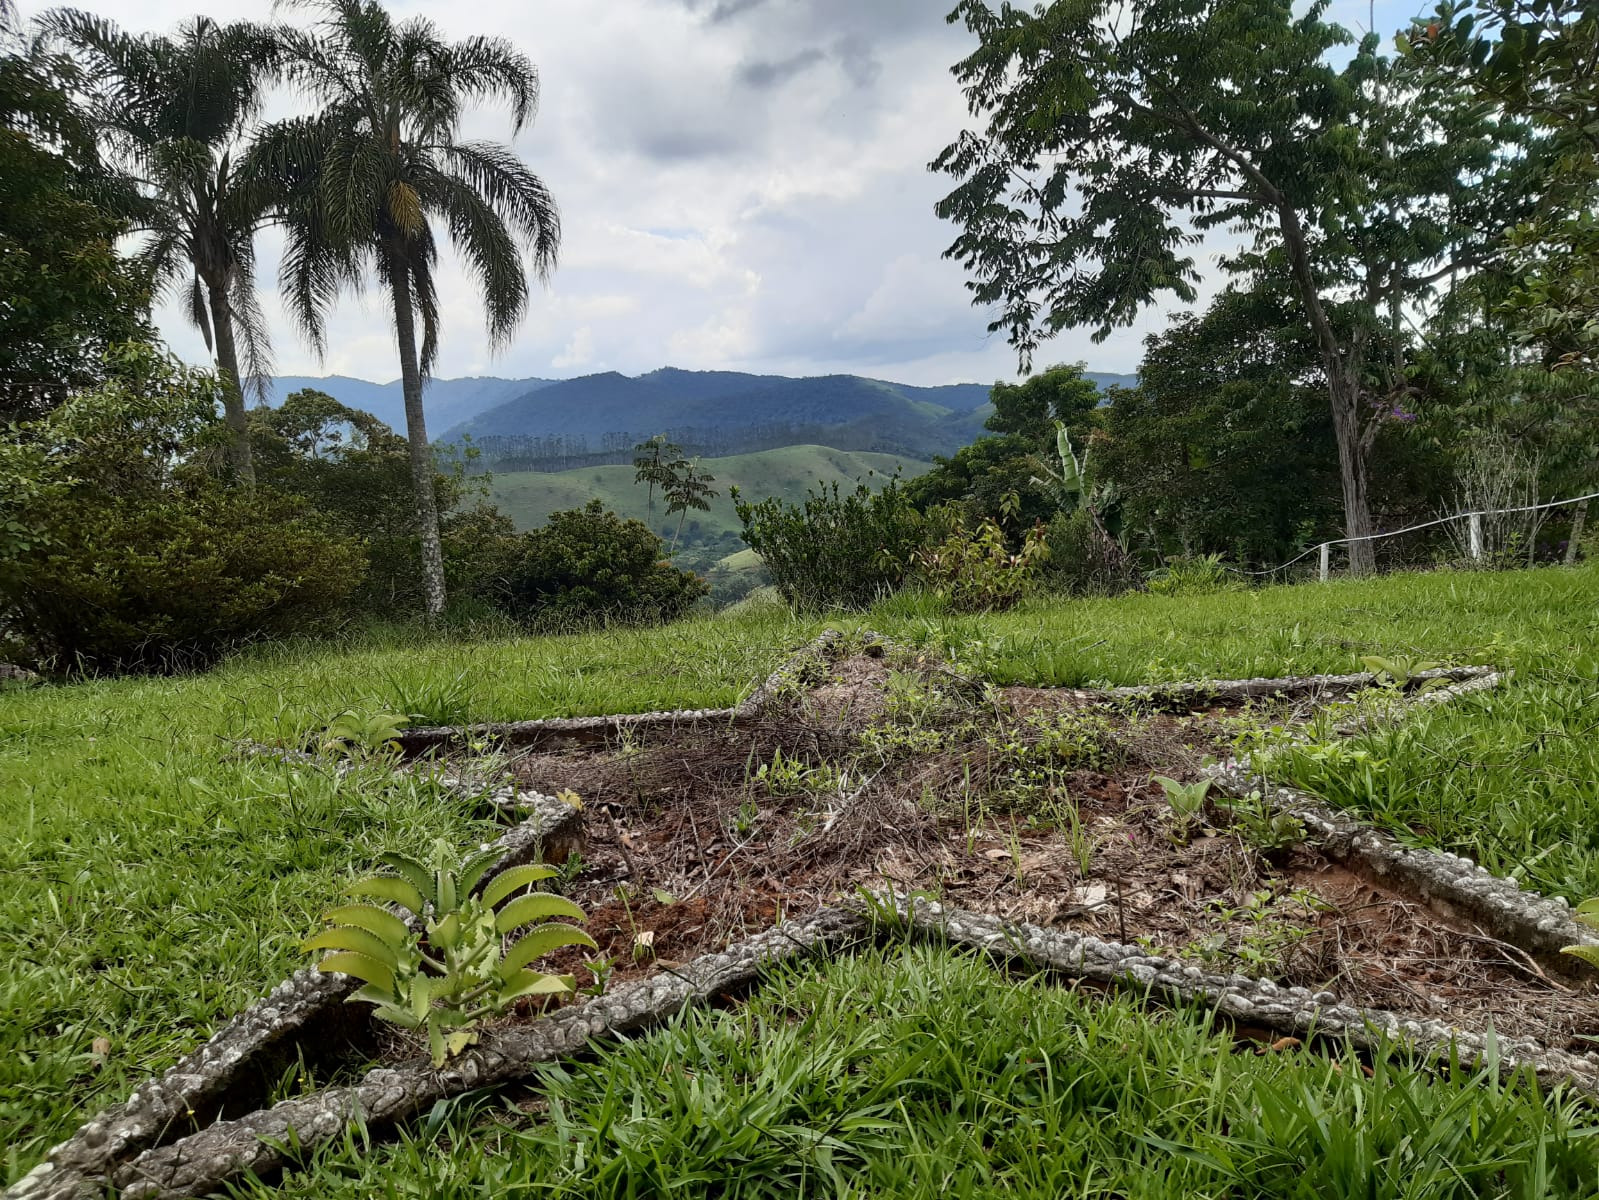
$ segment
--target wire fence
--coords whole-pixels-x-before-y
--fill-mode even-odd
[[[1260,571],[1234,569],[1236,574],[1257,578],[1273,578],[1303,563],[1302,571],[1314,570],[1317,577],[1325,583],[1333,572],[1332,552],[1335,547],[1351,545],[1356,542],[1381,542],[1439,527],[1450,527],[1451,534],[1464,553],[1462,557],[1476,564],[1494,560],[1506,550],[1493,536],[1485,536],[1484,518],[1500,518],[1518,516],[1532,517],[1535,536],[1537,514],[1553,509],[1599,500],[1599,492],[1525,506],[1456,513],[1399,529],[1351,538],[1330,539],[1312,546],[1282,564]]]

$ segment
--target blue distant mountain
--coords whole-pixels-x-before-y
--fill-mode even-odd
[[[989,384],[968,384],[922,387],[850,375],[799,378],[723,371],[690,371],[667,367],[634,377],[608,372],[566,380],[478,378],[430,381],[424,397],[430,436],[437,441],[471,440],[481,446],[489,460],[567,463],[619,459],[637,442],[663,432],[695,454],[745,453],[794,444],[820,444],[842,450],[893,453],[923,459],[952,452],[983,434],[983,422],[989,414]],[[399,381],[381,385],[348,378],[279,377],[272,381],[273,404],[297,388],[316,387],[352,407],[372,412],[398,431],[405,427]],[[1135,376],[1088,372],[1098,386],[1135,385]]]
[[[534,378],[510,379],[491,377],[429,380],[424,391],[424,408],[431,437],[436,435],[501,404],[557,381]],[[406,426],[400,380],[381,384],[343,376],[317,377],[283,376],[270,379],[267,402],[276,408],[293,391],[309,388],[322,391],[348,407],[371,413],[396,431],[404,433]]]

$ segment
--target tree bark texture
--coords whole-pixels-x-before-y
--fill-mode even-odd
[[[1579,546],[1584,533],[1589,503],[1586,499],[1576,505],[1563,563],[1568,566],[1576,563],[1579,551]]]
[[[413,298],[403,250],[390,251],[389,264],[397,340],[400,357],[417,526],[420,542],[425,615],[431,622],[444,612],[446,598],[439,520],[434,485],[435,464],[427,432],[423,401],[423,383],[417,352]]]
[[[229,430],[229,460],[241,479],[251,487],[255,481],[253,460],[233,326],[232,314],[225,284],[207,281],[207,294],[215,340],[216,358],[223,385],[224,417]]]
[[[1338,451],[1345,519],[1345,537],[1352,539],[1368,539],[1372,529],[1367,490],[1367,463],[1366,442],[1360,424],[1361,385],[1348,369],[1335,369],[1330,363],[1327,369],[1334,427]],[[1347,547],[1350,574],[1358,576],[1371,573],[1375,568],[1375,546],[1372,540],[1351,540]]]

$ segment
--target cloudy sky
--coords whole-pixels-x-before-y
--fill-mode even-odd
[[[1016,355],[969,302],[961,267],[940,257],[955,234],[932,210],[951,182],[925,167],[969,120],[949,67],[970,49],[965,29],[945,24],[945,0],[390,0],[397,16],[426,15],[450,35],[501,34],[529,54],[542,73],[543,93],[539,118],[514,141],[515,148],[551,188],[562,210],[564,238],[559,267],[509,348],[491,357],[471,286],[452,258],[440,281],[444,326],[438,374],[566,377],[610,369],[634,374],[665,365],[802,374],[851,372],[923,384],[1014,378]],[[328,355],[319,363],[282,318],[273,286],[278,245],[269,233],[259,248],[279,374],[337,373],[384,381],[399,374],[382,304],[374,297],[346,299],[331,322]],[[1132,371],[1145,335],[1165,327],[1166,314],[1154,310],[1097,346],[1085,332],[1064,334],[1038,356],[1038,364],[1082,359],[1094,370]],[[132,29],[169,30],[197,8],[191,0],[76,0]],[[207,357],[198,337],[171,308],[162,311],[162,330],[178,353],[201,362]],[[217,20],[270,18],[270,0],[209,0],[204,11]],[[485,109],[469,120],[467,135],[503,139],[510,130],[505,113]],[[1343,0],[1334,10],[1347,24],[1366,26],[1366,0]],[[1379,28],[1397,27],[1410,8],[1388,1],[1375,9]]]

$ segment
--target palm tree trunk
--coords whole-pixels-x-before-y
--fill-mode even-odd
[[[686,518],[687,507],[680,511],[680,518],[675,531],[670,551],[669,552],[669,557],[675,557],[675,552],[684,522]]]
[[[255,480],[252,452],[233,328],[232,316],[225,285],[207,282],[207,290],[216,347],[216,358],[223,385],[224,417],[230,432],[229,459],[240,478],[248,486],[253,487]]]
[[[435,620],[444,612],[446,597],[438,514],[434,486],[435,465],[427,433],[422,398],[423,385],[417,353],[412,295],[404,250],[391,250],[388,258],[401,372],[418,532],[420,538],[425,614],[429,621]]]

